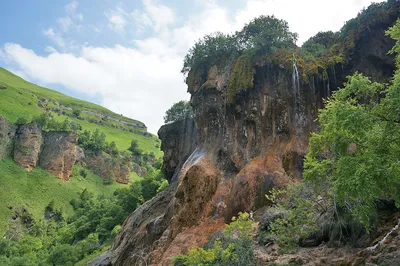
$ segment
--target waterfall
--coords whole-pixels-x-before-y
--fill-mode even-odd
[[[296,128],[300,128],[299,127],[302,123],[300,100],[300,83],[299,74],[297,66],[297,62],[295,56],[295,54],[293,54],[293,69],[292,78],[294,105],[294,109],[293,107],[294,113],[294,124]]]
[[[293,54],[293,71],[292,75],[293,89],[293,93],[295,101],[296,104],[297,102],[297,98],[300,93],[300,83],[299,74],[297,66],[297,62],[295,56],[295,54]]]
[[[205,152],[200,150],[199,148],[196,148],[193,152],[188,158],[183,165],[178,174],[178,178],[183,175],[185,175],[188,170],[194,165],[195,165],[200,162],[201,159],[205,156]]]
[[[398,222],[395,227],[390,230],[385,236],[385,237],[373,246],[367,248],[367,250],[375,250],[380,244],[384,243],[390,234],[392,234],[393,231],[397,230],[400,225],[400,219],[399,217]]]

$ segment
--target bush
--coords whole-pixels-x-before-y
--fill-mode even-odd
[[[219,237],[210,248],[206,249],[202,248],[194,249],[190,250],[187,255],[179,255],[173,258],[174,265],[183,265],[187,266],[204,265],[231,265],[246,266],[255,265],[253,248],[252,247],[252,226],[253,222],[249,219],[249,213],[239,213],[239,216],[233,218],[231,223],[223,230],[223,234],[227,237],[223,240]]]
[[[17,125],[24,125],[29,123],[31,121],[25,117],[19,117],[16,122]]]

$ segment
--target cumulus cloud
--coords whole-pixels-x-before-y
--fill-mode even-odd
[[[272,15],[287,20],[292,31],[298,32],[300,36],[299,44],[322,30],[339,30],[345,21],[355,16],[362,7],[370,4],[370,0],[337,0],[336,2],[315,0],[247,0],[244,7],[236,11],[232,11],[226,6],[218,5],[215,0],[198,1],[198,9],[184,21],[180,20],[180,15],[172,8],[155,0],[143,0],[143,9],[127,10],[120,4],[105,13],[107,20],[105,26],[125,35],[136,30],[147,30],[146,38],[132,40],[132,47],[117,44],[112,47],[81,46],[73,52],[48,48],[49,54],[42,57],[33,51],[16,44],[8,44],[4,46],[3,55],[15,65],[21,73],[30,79],[46,84],[61,84],[70,89],[93,96],[101,95],[103,105],[112,110],[145,122],[151,132],[155,134],[162,123],[163,114],[174,102],[189,98],[180,70],[183,58],[189,48],[203,35],[218,31],[229,33],[240,29],[253,18],[260,15]],[[63,41],[52,27],[44,32],[50,38],[59,46],[69,46],[69,42]],[[72,1],[66,9],[66,14],[77,14],[77,1]]]

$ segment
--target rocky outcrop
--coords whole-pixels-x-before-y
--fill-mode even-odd
[[[182,157],[170,149],[181,149],[182,136],[179,132],[186,126],[176,124],[177,129],[173,131],[173,125],[167,125],[160,129],[159,135],[163,142],[164,160],[164,170],[171,181],[169,189],[137,209],[125,222],[109,254],[113,265],[133,265],[138,258],[135,254],[151,254],[152,262],[159,265],[169,265],[171,257],[192,248],[205,244],[204,239],[216,232],[239,211],[248,211],[256,209],[266,204],[264,195],[273,187],[285,186],[289,181],[302,178],[303,159],[308,150],[308,139],[311,132],[317,129],[315,122],[319,110],[324,104],[323,99],[331,95],[332,90],[343,85],[346,76],[356,71],[369,74],[376,80],[388,80],[392,74],[394,60],[389,60],[386,55],[393,45],[384,34],[387,25],[370,26],[368,34],[376,39],[372,42],[367,42],[362,35],[355,44],[359,52],[349,55],[350,61],[344,65],[337,65],[326,70],[327,77],[310,76],[310,82],[300,82],[300,78],[293,74],[293,69],[289,69],[279,64],[268,63],[253,66],[252,88],[239,88],[233,97],[227,92],[232,66],[219,67],[215,66],[202,72],[194,82],[189,82],[188,90],[191,94],[191,100],[196,128],[196,148],[183,164],[181,160],[188,155]],[[382,64],[373,64],[378,61],[385,65],[385,71],[381,70]],[[189,73],[189,80],[193,80],[193,73]]]
[[[39,165],[45,170],[55,176],[64,181],[69,181],[72,171],[73,166],[75,165],[77,152],[77,140],[78,138],[76,134],[72,134],[65,132],[48,132],[50,133],[45,133],[44,138],[43,149],[40,155]]]
[[[28,124],[20,126],[17,131],[14,152],[14,158],[15,162],[28,171],[33,170],[36,166],[39,159],[39,155],[43,139],[42,136],[42,132],[39,126],[36,124],[30,123],[32,124]]]
[[[0,118],[0,159],[2,159],[6,157],[11,155],[13,147],[13,139],[15,135],[15,127],[10,124],[7,120],[1,117]]]
[[[95,174],[104,179],[110,179],[122,184],[128,184],[130,177],[130,164],[122,162],[118,159],[110,156],[106,154],[101,154],[97,155],[93,154],[86,155],[86,156],[84,161],[88,168],[94,172]]]
[[[180,163],[185,161],[195,149],[197,141],[197,132],[194,120],[190,118],[186,118],[186,119],[167,124],[161,127],[158,132],[158,137],[162,140],[161,149],[164,153],[162,170],[167,180],[170,182],[177,167]]]

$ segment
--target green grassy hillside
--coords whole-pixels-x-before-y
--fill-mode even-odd
[[[72,198],[77,198],[82,191],[86,189],[95,195],[111,195],[117,188],[126,187],[126,185],[122,185],[115,182],[109,185],[104,185],[103,180],[89,171],[86,178],[79,177],[79,178],[74,177],[70,182],[65,183],[43,170],[38,168],[31,172],[27,172],[17,165],[10,159],[0,160],[0,167],[1,171],[0,180],[0,188],[2,191],[0,194],[0,234],[4,233],[7,229],[8,220],[14,211],[8,207],[24,206],[33,216],[37,220],[43,219],[44,209],[54,199],[56,209],[61,209],[66,218],[73,214],[73,210],[69,202]]]
[[[77,99],[49,89],[41,87],[27,81],[0,67],[0,116],[5,118],[12,123],[16,123],[18,119],[23,118],[29,120],[45,112],[49,113],[58,121],[70,120],[80,124],[83,130],[95,131],[97,129],[106,134],[106,142],[114,141],[120,151],[127,151],[133,139],[137,139],[140,149],[145,153],[154,153],[157,158],[161,157],[162,153],[159,148],[160,140],[154,135],[147,133],[145,126],[142,122],[122,116],[98,105]],[[107,184],[99,177],[87,170],[86,179],[78,174],[72,177],[70,182],[63,182],[40,168],[36,168],[31,172],[27,172],[20,167],[10,158],[0,160],[0,236],[6,232],[9,220],[15,211],[11,208],[23,206],[33,215],[34,220],[42,220],[45,207],[53,200],[56,208],[62,210],[63,216],[67,218],[75,213],[69,203],[71,199],[77,198],[85,188],[94,195],[100,195],[111,196],[116,189],[130,186],[115,183]],[[131,172],[131,183],[142,179],[135,172]],[[75,172],[79,172],[80,168],[75,166]],[[79,116],[73,114],[79,110]]]
[[[122,116],[98,105],[67,96],[59,92],[42,87],[36,85],[26,81],[3,68],[0,68],[0,86],[4,89],[0,89],[0,116],[4,117],[14,124],[21,117],[30,119],[46,111],[52,113],[57,120],[62,121],[67,118],[81,124],[83,130],[93,130],[98,129],[106,134],[108,142],[115,141],[119,150],[126,150],[130,145],[132,139],[137,139],[142,150],[148,152],[153,152],[158,157],[163,156],[159,148],[160,144],[159,139],[155,136],[146,132],[145,126],[142,122]],[[73,113],[74,110],[80,110],[80,119],[74,118]]]

